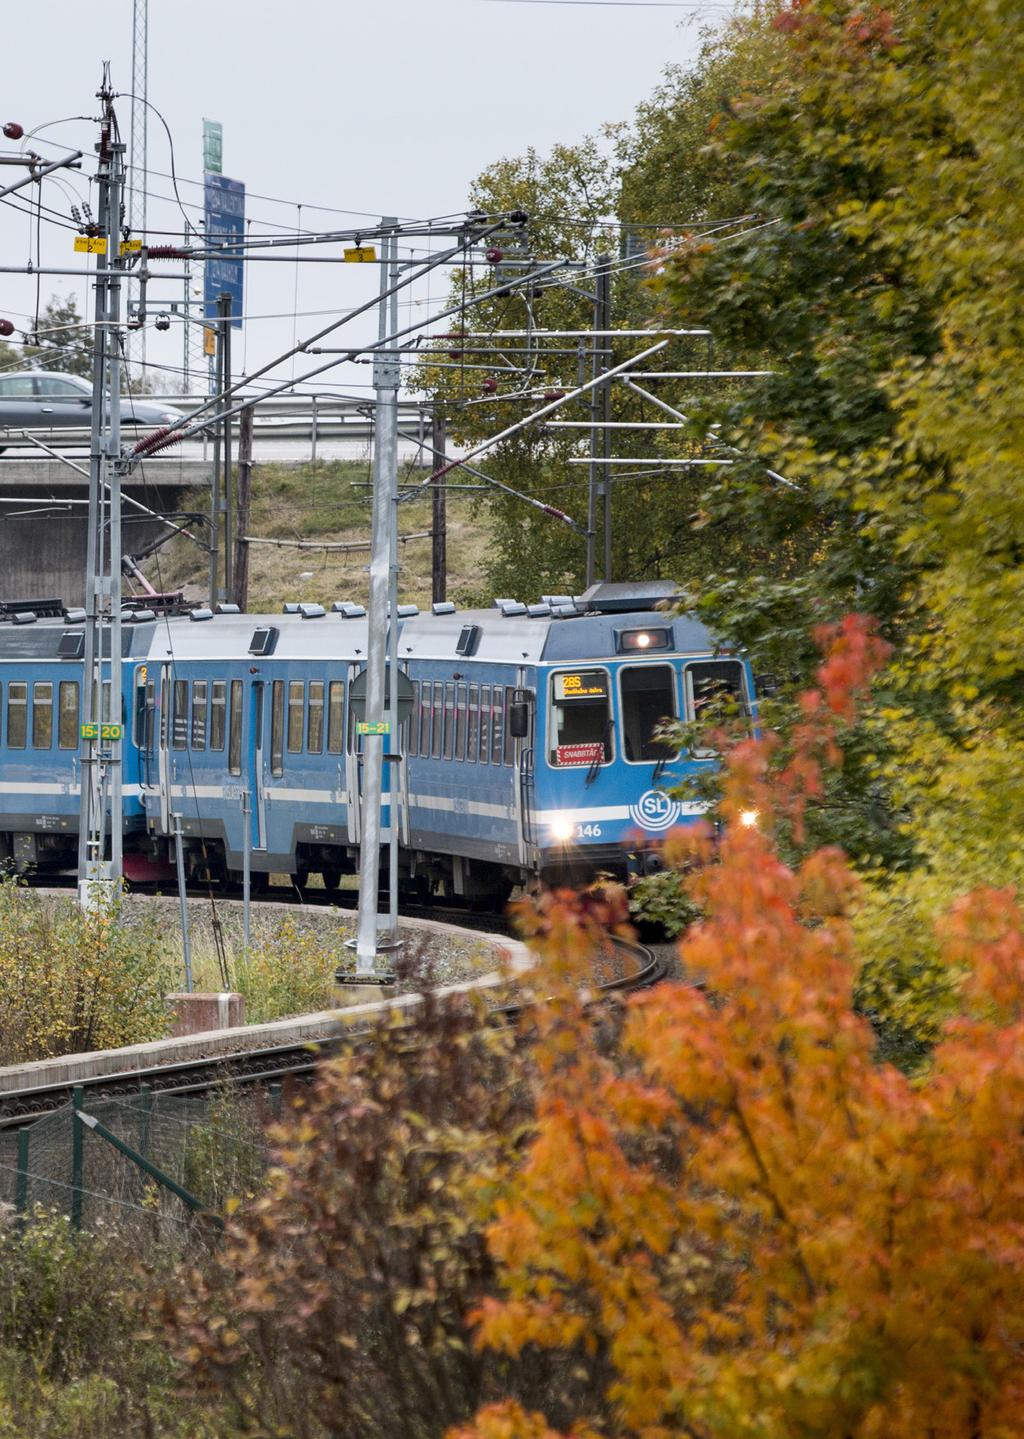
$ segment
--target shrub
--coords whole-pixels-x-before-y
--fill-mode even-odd
[[[85,914],[74,903],[50,899],[9,878],[0,879],[0,1063],[9,1064],[157,1039],[166,1032],[165,994],[174,982],[172,959],[156,915],[143,914],[128,921],[120,900],[107,909]]]

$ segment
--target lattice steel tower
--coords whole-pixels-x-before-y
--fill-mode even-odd
[[[145,239],[148,180],[147,148],[148,108],[145,102],[148,96],[148,0],[133,0],[132,95],[129,161],[129,185],[127,221],[133,237]],[[146,358],[145,326],[129,332],[129,359],[133,364],[144,366]]]

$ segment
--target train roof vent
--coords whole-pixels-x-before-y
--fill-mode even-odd
[[[579,599],[589,610],[608,614],[633,612],[653,609],[662,604],[679,598],[679,588],[672,580],[620,582],[599,582],[589,587]]]
[[[332,611],[339,613],[343,619],[347,619],[360,618],[366,616],[366,610],[364,606],[356,603],[348,602],[334,602],[332,606]]]
[[[553,606],[552,611],[553,616],[562,619],[578,616],[581,612],[580,608],[573,602]]]
[[[218,615],[236,615],[241,613],[240,605],[222,602],[215,605],[215,613]]]
[[[275,648],[279,633],[278,628],[273,626],[260,626],[254,630],[249,647],[250,655],[265,657],[271,655]]]
[[[398,618],[409,618],[419,614],[419,608],[415,605],[405,605],[399,604],[396,611]],[[387,612],[390,616],[390,605]]]
[[[130,623],[138,623],[155,620],[156,614],[155,610],[143,608],[122,615],[122,621]]]
[[[300,606],[300,613],[303,619],[314,619],[322,617],[326,614],[325,608],[321,605],[316,603],[302,603]]]
[[[519,603],[514,598],[506,597],[496,597],[493,601],[493,607],[502,610],[504,606]]]
[[[553,607],[557,605],[564,605],[573,603],[573,597],[569,595],[541,595],[541,601],[542,603]]]
[[[211,620],[214,616],[213,610],[208,607],[198,607],[190,611],[190,620],[197,622]]]
[[[469,624],[462,627],[456,645],[456,653],[461,656],[472,657],[475,653],[481,637],[482,629],[480,625]]]
[[[506,617],[522,615],[527,614],[527,606],[524,604],[515,600],[502,600],[496,602],[502,615]]]
[[[282,607],[282,613],[288,615],[298,615],[301,611],[301,606],[299,602],[285,602]]]
[[[65,622],[71,624],[79,624],[84,623],[87,617],[87,612],[85,608],[65,608],[63,616]]]
[[[448,601],[434,602],[431,607],[433,615],[448,615],[456,613],[456,606],[454,602]]]
[[[540,603],[527,606],[527,613],[529,617],[537,618],[550,616],[551,612],[551,605],[547,603]]]
[[[37,615],[34,611],[28,610],[24,610],[13,613],[11,617],[15,625],[22,625],[35,623],[37,619]]]

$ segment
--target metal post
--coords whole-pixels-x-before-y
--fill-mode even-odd
[[[72,1145],[71,1168],[71,1210],[70,1217],[72,1228],[81,1229],[83,1201],[83,1181],[84,1155],[83,1151],[84,1131],[80,1115],[84,1099],[84,1091],[79,1085],[73,1088],[72,1103]]]
[[[311,457],[310,455],[311,464],[315,464],[317,459],[318,431],[318,397],[315,392],[311,398]]]
[[[182,943],[186,992],[191,993],[193,989],[191,956],[183,850],[182,817],[180,813],[173,813],[176,867],[182,934]]]
[[[24,1226],[28,1204],[28,1190],[30,1151],[30,1129],[26,1127],[18,1131],[17,1162],[15,1185],[15,1208],[19,1226]]]
[[[209,576],[209,601],[211,605],[225,598],[220,582],[220,558],[222,498],[222,447],[225,437],[230,438],[230,432],[225,424],[214,424],[213,451],[211,487],[210,559]],[[228,321],[224,316],[230,316],[230,295],[222,292],[218,297],[215,325],[214,388],[217,395],[222,395],[226,389],[225,372],[225,356]]]
[[[232,475],[232,436],[233,422],[231,410],[228,406],[223,423],[222,492],[221,497],[223,520],[224,548],[224,581],[221,593],[218,598],[229,600],[233,590]],[[223,378],[225,391],[230,390],[232,383],[231,332],[231,297],[222,297],[227,299],[223,321]]]
[[[249,546],[246,538],[248,534],[250,513],[253,431],[253,408],[249,407],[241,412],[239,420],[237,503],[237,534],[234,573],[234,592],[232,598],[243,611],[247,608],[249,561]]]
[[[366,723],[383,727],[387,612],[391,547],[389,529],[395,518],[392,494],[397,463],[397,392],[400,368],[393,344],[375,353],[374,380],[376,395],[376,440],[374,452],[367,661]],[[381,814],[383,733],[364,734],[363,776],[356,970],[358,976],[376,976]],[[380,264],[379,338],[382,343],[387,337],[387,306],[388,264]],[[386,237],[384,257],[391,258],[390,237]],[[383,218],[382,227],[398,223],[392,218]]]
[[[446,492],[442,478],[436,478],[433,485],[432,504],[432,599],[434,603],[446,601]],[[435,470],[446,463],[446,423],[444,413],[435,405],[432,416],[432,461],[431,468]]]
[[[138,1150],[144,1157],[148,1157],[150,1142],[151,1124],[153,1108],[153,1091],[151,1086],[147,1084],[141,1084],[139,1094]]]
[[[612,541],[612,489],[607,461],[610,455],[611,432],[608,426],[611,416],[611,385],[607,382],[595,392],[599,397],[598,413],[603,424],[600,433],[600,453],[603,459],[600,484],[603,501],[604,556],[603,577],[605,581],[613,580]],[[598,317],[597,329],[604,333],[603,346],[601,354],[601,374],[609,369],[612,357],[611,342],[611,259],[606,255],[598,258],[596,269],[596,310]]]
[[[398,500],[397,423],[398,390],[396,385],[392,393],[394,461],[390,468],[389,603],[390,617],[386,691],[389,701],[387,749],[391,757],[388,766],[389,790],[389,880],[388,939],[392,948],[398,945],[398,884],[399,864],[400,732],[398,720],[398,578],[399,572],[398,547]],[[392,236],[390,242],[389,284],[393,289],[399,278],[397,236]],[[395,290],[388,300],[388,333],[395,334],[398,329],[398,298]]]
[[[118,140],[109,65],[105,65],[100,96],[103,106],[98,154],[98,225],[106,247],[97,264],[92,376],[92,396],[87,553],[85,585],[86,615],[83,673],[78,890],[81,907],[92,908],[100,898],[108,901],[121,884],[122,787],[120,738],[121,710],[121,487],[120,436],[121,334],[120,328],[121,264],[119,253],[125,146]],[[118,728],[102,736],[105,635],[109,635],[110,714],[105,717]],[[111,859],[106,861],[106,825],[108,800],[111,808]]]

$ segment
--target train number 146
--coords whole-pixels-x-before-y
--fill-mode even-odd
[[[576,839],[589,839],[602,837],[602,828],[600,824],[594,823],[577,823],[576,828]]]

